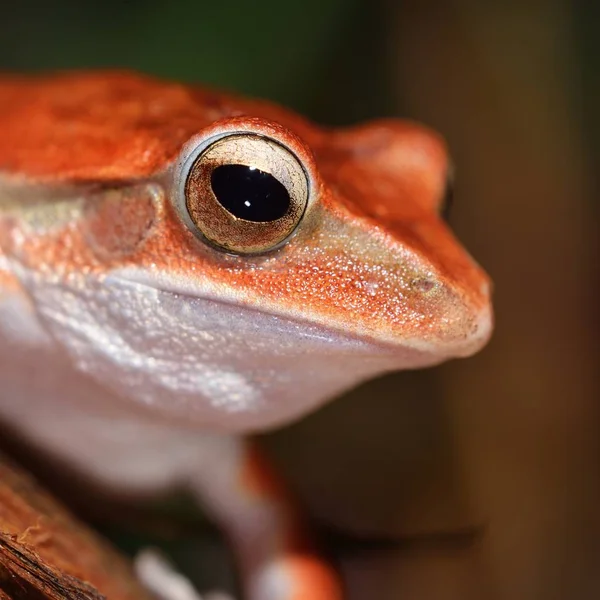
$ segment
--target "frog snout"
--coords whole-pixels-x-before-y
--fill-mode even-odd
[[[493,328],[493,311],[490,296],[490,284],[486,281],[476,295],[471,296],[463,290],[447,289],[445,301],[441,304],[438,319],[438,332],[440,345],[445,347],[449,357],[463,357],[472,355],[481,349],[490,339]]]

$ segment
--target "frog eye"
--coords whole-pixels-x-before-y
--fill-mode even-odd
[[[306,173],[300,162],[292,152],[275,140],[255,134],[233,133],[211,141],[198,149],[188,160],[191,164],[185,175],[184,189],[186,221],[196,229],[196,233],[215,247],[237,254],[255,254],[271,250],[279,246],[291,236],[301,221],[308,203],[309,185]]]

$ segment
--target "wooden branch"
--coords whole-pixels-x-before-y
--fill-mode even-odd
[[[34,480],[0,453],[0,600],[150,600],[150,595],[137,583],[128,561],[99,536],[72,516],[65,508],[42,489]]]

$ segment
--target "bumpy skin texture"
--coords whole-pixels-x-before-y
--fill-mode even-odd
[[[157,235],[149,235],[142,249],[129,246],[118,253],[122,232],[107,231],[102,240],[116,251],[101,258],[85,256],[86,267],[103,272],[132,264],[147,269],[150,263],[176,277],[210,280],[265,303],[266,308],[396,344],[401,338],[430,344],[441,358],[473,352],[489,332],[489,288],[486,276],[458,244],[437,214],[436,206],[444,194],[448,165],[444,143],[433,133],[410,123],[388,120],[342,131],[324,132],[291,113],[269,104],[118,73],[89,75],[68,75],[39,80],[11,79],[0,83],[0,169],[14,181],[50,185],[117,185],[152,180],[169,169],[178,158],[184,144],[200,132],[206,136],[210,130],[247,128],[280,138],[301,158],[313,180],[313,191],[319,201],[299,231],[298,243],[289,244],[275,255],[253,261],[244,259],[223,264],[223,256],[200,253],[196,240],[170,215],[164,215]],[[90,253],[87,239],[75,240],[69,253],[58,247],[54,238],[47,239],[46,248],[38,237],[32,259],[66,270],[75,268],[73,262]],[[134,228],[143,239],[152,219],[150,207],[132,207],[127,228]],[[275,261],[286,268],[269,268]]]
[[[191,485],[236,544],[252,599],[289,598],[308,580],[306,597],[332,599],[339,593],[327,569],[296,540],[297,517],[283,509],[280,494],[270,485],[258,495],[248,492],[245,444],[230,437],[206,435],[200,443],[196,431],[239,432],[264,429],[295,419],[351,385],[386,370],[422,367],[477,351],[487,342],[492,325],[488,278],[455,239],[438,214],[448,175],[448,159],[442,139],[419,125],[395,120],[379,121],[347,129],[326,131],[275,105],[127,73],[113,72],[0,78],[0,385],[0,417],[37,445],[71,463],[94,479],[120,487],[152,488],[184,481]],[[306,171],[309,192],[308,210],[291,238],[282,246],[258,256],[235,256],[208,246],[180,213],[188,159],[200,143],[229,133],[267,136],[293,153]],[[292,571],[314,574],[279,578],[282,564]],[[45,414],[43,429],[31,416]]]

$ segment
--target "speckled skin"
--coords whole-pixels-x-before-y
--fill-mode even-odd
[[[269,544],[268,540],[296,527],[276,509],[258,534],[248,523],[256,519],[256,502],[241,494],[238,478],[245,464],[243,445],[231,437],[208,434],[199,443],[197,433],[259,430],[292,420],[355,383],[382,371],[426,366],[477,351],[488,339],[492,326],[488,278],[453,237],[437,212],[447,181],[448,161],[443,142],[433,133],[415,124],[388,119],[344,130],[324,130],[273,104],[123,73],[78,73],[36,78],[0,77],[0,417],[32,442],[109,486],[150,489],[186,480],[228,530],[237,548],[251,600],[305,598],[329,600],[340,596],[337,584],[324,582],[321,562],[309,560],[320,575],[289,576],[282,585],[279,566],[295,562],[281,559],[296,543]],[[188,226],[178,207],[187,158],[204,139],[229,132],[258,134],[272,138],[295,154],[307,173],[310,196],[306,214],[287,244],[258,256],[235,256],[210,247]],[[263,503],[281,506],[280,498],[267,486]],[[207,462],[207,445],[228,459]],[[257,548],[256,535],[267,541],[263,554]],[[120,448],[128,460],[110,460]],[[160,443],[161,459],[148,460]],[[45,415],[43,428],[31,415]]]

